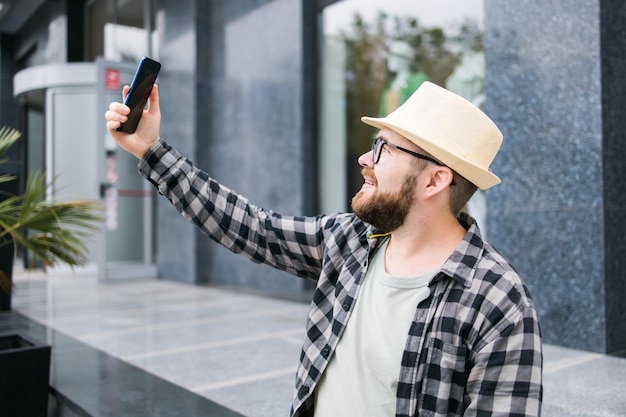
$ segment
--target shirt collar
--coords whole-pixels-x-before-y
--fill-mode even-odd
[[[471,286],[471,282],[475,273],[475,268],[484,250],[484,242],[477,224],[474,218],[467,213],[461,212],[457,218],[459,222],[467,231],[463,239],[459,244],[453,253],[443,265],[441,269],[441,273],[445,274],[458,282],[465,287]],[[374,229],[369,231],[367,236],[370,243],[370,247],[376,248],[382,242],[382,238],[388,237],[390,233],[381,232]],[[441,274],[437,274],[433,281],[441,278]]]
[[[458,217],[459,223],[467,230],[466,234],[453,253],[444,264],[441,271],[464,286],[469,287],[476,271],[476,266],[483,253],[484,247],[484,242],[475,219],[468,214],[461,212]]]

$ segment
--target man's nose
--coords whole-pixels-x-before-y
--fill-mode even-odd
[[[360,166],[365,167],[369,167],[373,165],[372,158],[372,150],[360,155],[358,159],[358,162]]]

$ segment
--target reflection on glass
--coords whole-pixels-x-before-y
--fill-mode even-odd
[[[484,63],[482,47],[482,0],[426,0],[418,2],[411,0],[390,0],[384,3],[372,0],[343,0],[325,8],[322,13],[323,28],[321,85],[320,116],[320,201],[324,212],[347,210],[350,206],[350,200],[363,184],[357,157],[369,149],[375,130],[359,121],[362,115],[385,116],[400,105],[426,80],[448,88],[476,103],[481,103],[484,74]]]
[[[388,48],[386,57],[387,67],[390,78],[380,100],[379,116],[383,117],[394,111],[410,97],[424,81],[428,81],[428,75],[419,69],[419,65],[414,65],[415,57],[415,48],[408,42],[404,40],[396,40],[391,42]]]

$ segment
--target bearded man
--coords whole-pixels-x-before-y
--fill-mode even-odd
[[[154,87],[135,134],[116,132],[131,110],[120,102],[111,103],[105,117],[110,134],[122,148],[139,158],[139,170],[180,213],[220,244],[253,260],[316,282],[296,379],[291,416],[510,416],[540,416],[542,395],[542,348],[536,309],[520,277],[504,258],[482,238],[477,223],[461,210],[477,188],[488,189],[501,181],[488,169],[502,143],[502,133],[484,113],[468,101],[427,81],[400,107],[384,118],[363,117],[362,121],[380,129],[371,150],[359,158],[365,184],[353,199],[353,213],[322,215],[316,217],[284,216],[252,205],[246,199],[213,180],[159,137],[160,119],[158,87]]]

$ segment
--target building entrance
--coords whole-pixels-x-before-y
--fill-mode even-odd
[[[101,200],[103,221],[96,238],[86,243],[90,249],[90,262],[86,269],[96,270],[100,280],[107,280],[157,276],[153,256],[153,207],[154,193],[138,174],[136,159],[118,148],[107,132],[103,115],[111,101],[121,101],[121,87],[131,82],[135,66],[100,59],[93,63],[76,63],[54,64],[31,67],[17,73],[14,79],[15,96],[26,108],[26,113],[33,121],[25,135],[28,169],[45,170],[50,187],[48,198],[57,200],[82,198]]]

